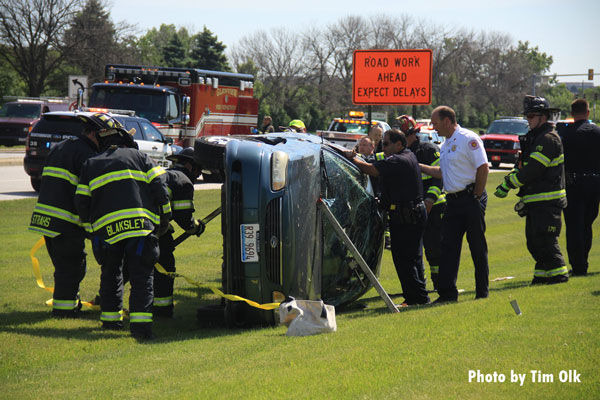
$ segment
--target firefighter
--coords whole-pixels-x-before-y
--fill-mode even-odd
[[[290,129],[296,132],[303,133],[307,132],[306,131],[306,128],[304,123],[303,121],[298,119],[293,119],[295,120],[290,121],[289,126]]]
[[[52,315],[56,317],[77,317],[81,308],[78,294],[80,283],[86,274],[85,230],[77,214],[74,199],[81,168],[85,161],[98,153],[98,144],[95,133],[101,128],[91,121],[86,121],[83,132],[79,138],[64,140],[51,149],[45,164],[38,200],[34,208],[29,230],[40,233],[44,236],[48,253],[54,266],[54,286]]]
[[[577,99],[571,103],[571,113],[575,123],[570,124],[563,138],[565,159],[566,191],[568,205],[564,210],[567,250],[569,262],[572,267],[572,276],[587,276],[589,264],[588,258],[592,245],[593,234],[592,225],[598,215],[600,203],[600,158],[596,155],[600,145],[600,127],[589,122],[589,105],[586,99]]]
[[[391,249],[393,261],[402,287],[405,300],[402,306],[425,304],[430,302],[424,282],[420,277],[419,270],[423,270],[422,261],[422,238],[426,223],[427,216],[423,199],[420,168],[415,155],[406,148],[407,144],[405,134],[392,128],[384,133],[383,144],[385,159],[370,163],[356,156],[356,152],[350,150],[345,154],[362,172],[372,176],[381,176],[380,185],[382,196],[382,203],[388,211],[391,240]]]
[[[106,114],[98,113],[91,116],[105,127],[98,132],[99,145],[102,152],[84,163],[76,193],[76,206],[83,222],[89,224],[89,230],[93,235],[92,241],[96,258],[101,266],[100,300],[102,328],[107,329],[123,329],[123,269],[127,269],[131,286],[129,305],[130,327],[131,335],[139,339],[152,339],[153,270],[159,256],[158,237],[167,230],[171,211],[163,168],[155,165],[145,154],[139,151],[132,137],[118,122]]]
[[[191,146],[183,149],[178,153],[166,158],[174,162],[173,166],[166,171],[166,181],[171,202],[172,218],[185,231],[198,236],[203,232],[205,227],[202,222],[193,218],[194,206],[193,202],[194,190],[193,182],[197,179],[201,172],[200,166],[194,160],[194,150]],[[154,289],[155,293],[153,313],[157,316],[172,317],[174,305],[173,300],[173,279],[155,270],[154,277]],[[173,235],[174,229],[170,226],[168,231],[159,238],[160,255],[158,262],[166,271],[175,272],[174,244]]]
[[[426,227],[423,238],[423,243],[427,260],[430,266],[431,279],[435,290],[437,290],[439,268],[441,256],[441,231],[442,219],[445,212],[446,204],[445,194],[442,191],[442,182],[441,178],[435,178],[422,173],[422,181],[424,197],[424,202],[428,214]],[[421,130],[415,121],[411,116],[403,115],[397,118],[397,124],[400,130],[405,133],[407,140],[407,146],[416,156],[419,163],[434,166],[439,166],[440,152],[438,146],[430,142],[421,142],[417,133]],[[420,277],[425,281],[425,276]]]
[[[558,243],[562,223],[561,219],[562,209],[567,205],[565,187],[563,146],[552,122],[554,113],[559,113],[559,109],[549,107],[548,101],[543,97],[525,96],[523,113],[527,118],[530,130],[527,134],[519,137],[522,156],[520,164],[506,176],[494,193],[497,197],[505,198],[510,189],[520,189],[517,195],[522,198],[515,208],[521,216],[526,216],[526,237],[528,250],[536,262],[532,284],[557,283],[568,281],[568,271]]]

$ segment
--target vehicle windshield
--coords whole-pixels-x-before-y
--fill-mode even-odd
[[[364,184],[366,177],[338,156],[328,151],[323,151],[324,170],[323,179],[323,192],[324,200],[342,226],[372,270],[376,269],[382,247],[377,245],[381,239],[376,237],[376,232],[382,232],[380,225],[382,220],[377,216],[373,198],[368,192]],[[323,236],[328,242],[323,244],[322,281],[322,291],[321,296],[324,301],[336,305],[350,301],[359,294],[364,285],[368,284],[368,280],[343,242],[337,237],[333,228],[328,221],[323,221]],[[348,268],[348,263],[354,263],[354,268]]]
[[[522,121],[494,121],[490,126],[487,131],[488,134],[504,134],[519,135],[523,135],[527,134],[528,130],[528,125]]]
[[[83,124],[78,118],[62,117],[47,118],[43,118],[39,121],[37,123],[31,131],[37,133],[58,134],[78,136],[82,134],[83,130]]]
[[[10,103],[8,103],[3,105],[0,109],[0,117],[10,117],[23,118],[34,119],[40,117],[41,104]]]
[[[141,90],[133,88],[121,87],[94,87],[89,102],[89,107],[101,107],[124,110],[131,110],[135,111],[136,115],[154,122],[167,122],[168,100],[169,97],[166,92],[150,90]]]
[[[331,130],[334,131],[341,132],[356,133],[367,134],[369,130],[370,125],[366,124],[346,123],[339,121],[335,121]]]

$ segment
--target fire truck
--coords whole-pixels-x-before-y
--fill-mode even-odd
[[[214,135],[225,136],[229,135],[250,134],[257,125],[258,113],[258,100],[253,97],[253,85],[254,79],[253,75],[189,68],[154,67],[114,64],[107,64],[105,71],[105,82],[92,85],[89,103],[90,107],[133,110],[137,116],[150,120],[165,136],[173,139],[177,145],[186,147],[194,145],[195,138]]]

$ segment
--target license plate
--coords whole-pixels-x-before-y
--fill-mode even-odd
[[[494,155],[493,157],[492,155],[492,160],[495,161],[499,161],[501,160],[501,156]]]
[[[241,262],[259,262],[258,250],[259,224],[240,224],[241,238]]]

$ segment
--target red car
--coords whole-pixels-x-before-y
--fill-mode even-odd
[[[528,122],[524,119],[520,117],[502,117],[492,122],[486,133],[480,132],[484,145],[488,159],[494,168],[499,167],[500,163],[507,163],[514,164],[517,162],[520,148],[519,136],[525,135],[529,129]]]

